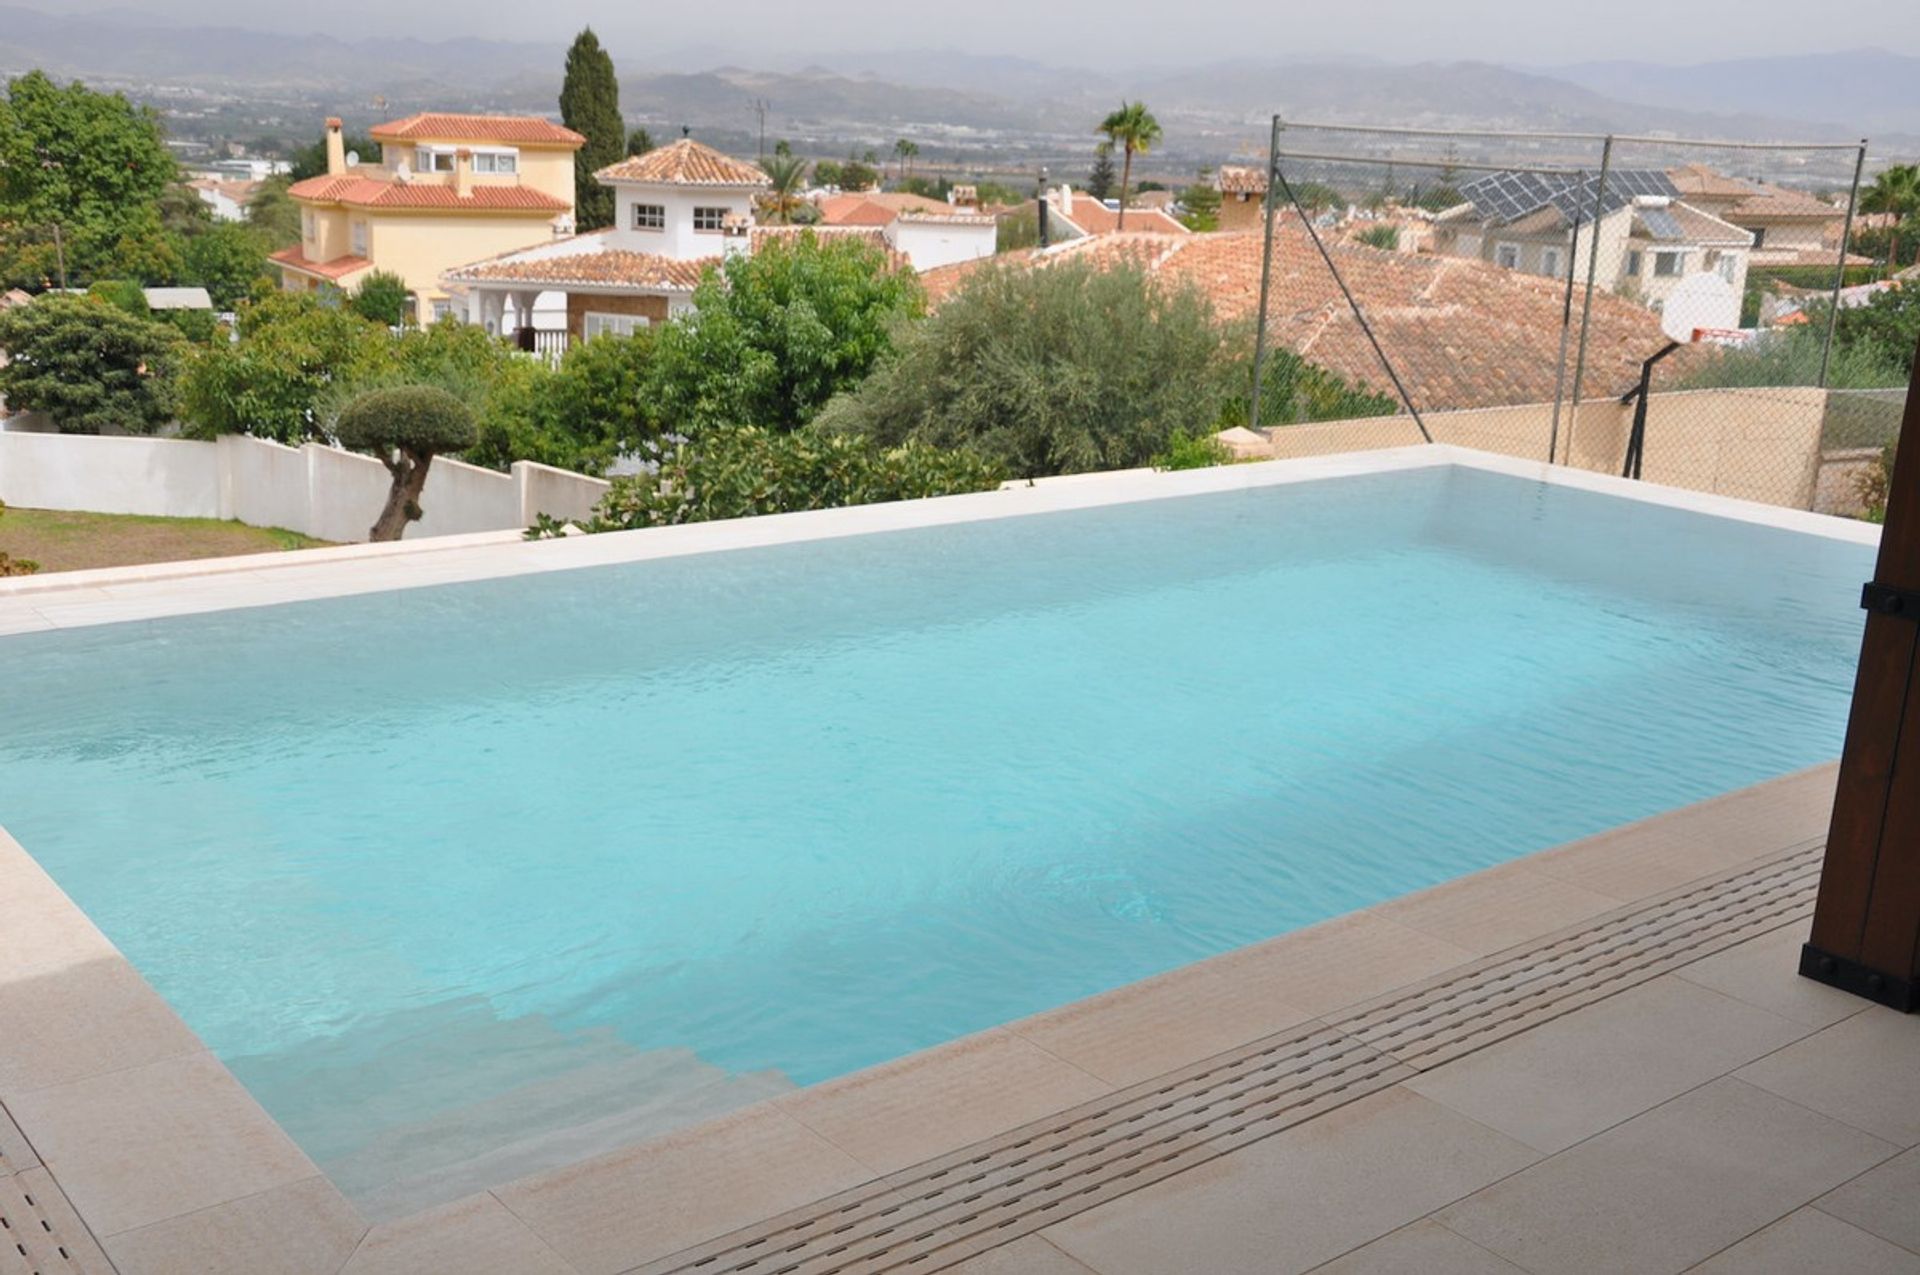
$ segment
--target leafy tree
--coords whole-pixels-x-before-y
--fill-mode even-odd
[[[150,317],[150,308],[141,285],[130,280],[116,279],[112,280],[96,280],[87,290],[88,295],[99,299],[131,315],[142,318]]]
[[[1920,164],[1892,165],[1877,174],[1872,185],[1862,192],[1859,205],[1862,211],[1870,213],[1892,214],[1897,221],[1889,238],[1889,263],[1899,259],[1899,223],[1920,214]]]
[[[191,237],[205,232],[214,225],[211,209],[195,190],[183,182],[176,181],[167,185],[160,195],[157,206],[162,228],[167,234],[182,237]]]
[[[775,144],[774,150],[774,154],[778,156],[793,156],[791,144],[787,139],[778,139]]]
[[[288,162],[290,166],[287,178],[289,184],[329,173],[326,141],[324,130],[319,137],[296,150]],[[348,154],[357,154],[365,165],[379,163],[381,156],[381,146],[368,135],[347,133],[343,137],[343,150]]]
[[[1201,232],[1217,230],[1219,225],[1220,193],[1213,183],[1202,173],[1199,179],[1180,192],[1180,201],[1183,211],[1179,220],[1191,230]]]
[[[1095,130],[1104,134],[1110,146],[1119,146],[1124,152],[1119,196],[1120,208],[1116,226],[1123,230],[1127,203],[1132,159],[1137,154],[1146,154],[1162,138],[1162,127],[1142,102],[1123,103],[1119,109],[1110,113]]]
[[[1112,193],[1117,175],[1112,160],[1112,145],[1106,141],[1096,145],[1094,163],[1088,175],[1086,185],[1087,193],[1097,200],[1104,201]]]
[[[325,304],[309,294],[275,293],[238,310],[237,340],[200,350],[187,367],[181,387],[187,431],[197,437],[240,432],[295,445],[321,432],[321,408],[333,386],[375,383],[395,367],[395,343],[385,328],[346,309]]]
[[[283,175],[265,179],[246,208],[246,225],[257,233],[266,251],[276,251],[300,243],[302,236],[301,210],[287,193],[290,179]]]
[[[614,192],[596,180],[593,173],[622,159],[628,137],[618,102],[618,85],[613,63],[589,26],[578,34],[566,55],[565,74],[559,100],[563,124],[587,138],[575,157],[575,220],[580,231],[611,226],[615,209]]]
[[[504,469],[518,459],[594,474],[602,474],[621,453],[632,451],[658,433],[647,384],[657,329],[641,329],[630,335],[603,335],[570,347],[556,368],[542,361],[507,355],[476,405],[480,439],[462,458],[470,462]],[[439,324],[429,331],[457,325]]]
[[[398,327],[407,323],[414,313],[411,291],[403,278],[391,272],[376,270],[364,277],[346,304],[349,309],[362,317],[389,327]]]
[[[943,449],[912,442],[889,448],[863,437],[806,430],[781,433],[750,427],[715,432],[664,451],[651,472],[615,479],[587,530],[621,530],[865,504],[995,489],[1005,478],[994,463],[963,450]],[[550,532],[559,529],[547,519],[536,530]]]
[[[928,319],[901,337],[898,352],[855,390],[835,400],[821,415],[818,427],[862,434],[890,447],[914,440],[938,448],[972,448],[1018,477],[1140,466],[1167,449],[1174,433],[1209,426],[1217,417],[1229,366],[1221,333],[1205,297],[1192,287],[1167,287],[1134,267],[1105,270],[1069,260],[1040,270],[989,268],[978,271]]]
[[[844,187],[844,178],[843,165],[836,161],[822,160],[815,163],[813,169],[813,180],[816,185],[831,187]]]
[[[694,293],[694,312],[664,327],[657,342],[652,385],[661,419],[682,434],[718,426],[747,425],[789,430],[804,424],[836,393],[857,384],[891,346],[891,332],[898,320],[920,314],[924,298],[912,274],[891,271],[883,253],[869,242],[851,238],[822,238],[804,231],[795,241],[772,241],[753,253],[729,257],[719,271],[710,271]]]
[[[644,126],[636,126],[628,135],[626,145],[626,153],[628,157],[643,155],[655,149],[655,143],[648,129]]]
[[[770,179],[770,186],[759,199],[771,222],[777,224],[791,224],[795,212],[802,203],[800,196],[804,181],[805,162],[790,155],[780,155],[777,151],[774,155],[763,161],[760,166]]]
[[[839,166],[839,186],[844,190],[851,192],[865,191],[877,187],[879,183],[879,174],[876,167],[873,152],[869,151],[865,160],[853,156]]]
[[[1835,327],[1836,353],[1864,347],[1873,349],[1904,377],[1912,373],[1916,348],[1920,346],[1920,286],[1888,287],[1874,293],[1865,305],[1841,308]],[[1825,323],[1825,307],[1809,313],[1810,326],[1818,330]]]
[[[150,109],[132,105],[123,95],[95,93],[76,81],[62,87],[38,70],[8,81],[0,106],[0,273],[0,284],[33,286],[61,278],[63,256],[66,277],[77,281],[118,273],[149,282],[163,281],[166,253],[158,200],[179,172],[164,142],[158,118]]]
[[[0,393],[14,409],[46,412],[63,433],[96,433],[109,429],[149,435],[172,419],[176,403],[175,377],[181,341],[170,327],[127,312],[97,297],[49,293],[26,305],[0,312],[0,348],[8,352],[8,361],[0,367]]]
[[[1259,427],[1393,415],[1399,410],[1399,401],[1392,395],[1348,380],[1333,371],[1312,363],[1285,346],[1270,348],[1262,362]],[[1231,391],[1214,421],[1215,430],[1250,424],[1251,357],[1235,357],[1228,381]],[[1228,348],[1238,351],[1250,348],[1252,333],[1236,331],[1227,337]]]
[[[346,405],[334,423],[334,435],[343,446],[372,452],[389,470],[393,480],[386,503],[369,532],[370,542],[399,541],[408,523],[423,517],[419,502],[434,456],[471,447],[478,437],[474,418],[468,406],[452,393],[435,386],[400,386],[367,391]]]
[[[181,308],[161,312],[156,318],[172,327],[190,344],[198,346],[210,344],[219,336],[222,327],[213,311],[198,309]]]
[[[228,310],[256,290],[269,270],[265,249],[257,232],[240,223],[223,222],[186,241],[182,251],[181,277],[184,282],[205,287],[217,309]]]

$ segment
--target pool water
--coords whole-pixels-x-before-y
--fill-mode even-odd
[[[1599,830],[1829,759],[1840,751],[1870,548],[1461,468],[1435,468],[27,636],[0,641],[0,818],[333,1178],[374,1213],[399,1210],[953,1038]]]

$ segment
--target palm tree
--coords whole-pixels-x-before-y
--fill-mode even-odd
[[[1894,165],[1879,173],[1870,187],[1861,194],[1860,207],[1864,212],[1892,214],[1893,222],[1890,231],[1888,262],[1889,273],[1898,268],[1898,245],[1900,226],[1903,221],[1920,213],[1920,165]]]
[[[770,186],[760,200],[770,220],[778,224],[790,224],[794,212],[800,205],[800,191],[804,183],[805,162],[794,155],[777,153],[760,163],[770,180]]]
[[[1127,103],[1123,101],[1121,108],[1109,114],[1095,130],[1105,135],[1109,144],[1121,147],[1124,155],[1120,192],[1120,210],[1116,228],[1123,231],[1132,159],[1136,153],[1145,154],[1162,138],[1162,128],[1142,102]]]

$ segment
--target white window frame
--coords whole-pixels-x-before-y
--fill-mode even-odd
[[[1670,278],[1680,277],[1684,274],[1686,254],[1685,250],[1663,250],[1654,252],[1653,273],[1655,277]],[[1663,263],[1671,262],[1671,268],[1663,269]]]
[[[1735,254],[1730,252],[1722,252],[1716,266],[1717,271],[1722,279],[1730,284],[1735,283],[1737,272],[1738,260]]]
[[[583,315],[582,328],[583,339],[589,340],[601,335],[629,336],[639,329],[651,326],[651,319],[646,316],[593,311],[588,311]]]
[[[502,147],[470,147],[465,148],[471,152],[473,172],[491,175],[518,175],[518,149]],[[417,145],[414,149],[416,170],[423,172],[452,174],[456,169],[458,146]]]
[[[365,258],[369,256],[369,247],[370,233],[367,221],[363,218],[356,218],[350,221],[350,250],[353,255]]]
[[[1496,243],[1494,250],[1494,263],[1502,268],[1518,270],[1520,264],[1521,252],[1519,245],[1510,243]]]
[[[666,227],[666,209],[664,204],[637,203],[632,204],[631,221],[632,230],[664,231]]]
[[[1551,278],[1560,277],[1562,261],[1560,248],[1556,246],[1550,246],[1542,249],[1542,259],[1541,274]]]
[[[726,217],[733,211],[729,208],[720,206],[695,206],[692,211],[694,232],[703,233],[718,233],[723,230]]]

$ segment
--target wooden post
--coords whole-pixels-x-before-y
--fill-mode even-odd
[[[1810,942],[1802,949],[1801,974],[1906,1012],[1920,1008],[1920,358],[1908,392],[1874,580],[1862,592],[1867,619]]]

